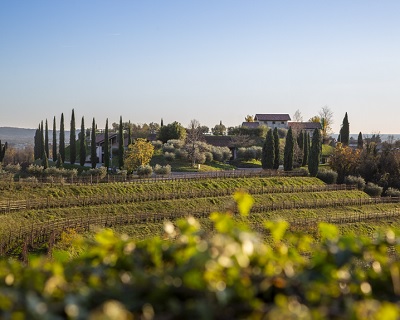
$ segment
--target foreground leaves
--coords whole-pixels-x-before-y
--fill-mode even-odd
[[[250,231],[241,218],[236,223],[232,213],[221,214],[213,213],[211,218],[216,232],[211,236],[203,232],[198,222],[193,218],[165,224],[165,238],[156,237],[136,243],[124,236],[120,237],[108,230],[99,233],[92,242],[82,243],[82,239],[75,245],[85,248],[84,252],[66,261],[65,254],[55,251],[52,261],[45,257],[32,258],[28,267],[10,259],[0,260],[0,319],[182,319],[186,318],[205,319],[269,318],[274,319],[397,319],[400,315],[400,264],[397,258],[399,238],[392,230],[376,236],[374,240],[351,236],[340,236],[334,225],[320,224],[320,241],[315,244],[308,235],[289,233],[287,222],[267,222],[265,228],[271,235],[269,244],[257,233]],[[239,193],[235,195],[242,215],[248,214],[252,201],[247,195]]]

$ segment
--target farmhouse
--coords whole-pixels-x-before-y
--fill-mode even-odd
[[[258,122],[259,124],[263,124],[272,129],[277,128],[289,129],[288,128],[288,123],[291,119],[289,115],[290,114],[256,114],[254,118],[254,122]]]

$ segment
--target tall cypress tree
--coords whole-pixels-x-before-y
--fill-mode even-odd
[[[275,127],[273,132],[274,144],[274,163],[273,168],[277,170],[279,168],[280,158],[280,143],[278,131],[277,127]]]
[[[73,164],[75,163],[76,159],[76,133],[75,120],[74,109],[72,109],[71,119],[70,126],[70,163]]]
[[[302,166],[306,166],[308,163],[308,159],[310,148],[310,136],[308,132],[304,132],[303,136],[304,140],[303,145],[303,153]]]
[[[291,171],[293,168],[294,147],[294,139],[292,129],[290,126],[289,129],[287,133],[286,138],[284,150],[284,170],[287,171]]]
[[[44,146],[46,153],[48,159],[49,157],[49,139],[48,126],[48,122],[46,118],[45,125],[45,136]]]
[[[96,128],[95,119],[94,117],[92,122],[91,139],[91,164],[92,168],[95,168],[97,163],[96,143]]]
[[[267,133],[265,141],[263,146],[262,157],[262,168],[265,169],[273,169],[274,161],[274,140],[272,131],[270,128]]]
[[[64,120],[64,116],[62,112],[60,122],[60,131],[59,148],[59,152],[61,156],[62,163],[66,162],[65,161],[65,137]]]
[[[118,150],[119,158],[119,169],[122,169],[124,166],[124,156],[125,152],[124,147],[124,134],[123,129],[122,116],[120,116],[119,131],[119,146]]]
[[[316,129],[315,129],[313,133],[312,141],[312,145],[311,145],[308,164],[308,168],[310,175],[311,176],[315,177],[317,175],[318,171],[321,149],[321,137],[320,130]]]
[[[350,135],[349,132],[349,125],[347,112],[346,112],[344,117],[340,134],[342,144],[346,146],[348,146],[349,142]]]
[[[40,128],[40,139],[39,143],[40,149],[39,148],[40,152],[39,150],[40,155],[40,159],[44,160],[45,159],[44,154],[45,154],[44,137],[44,130],[43,121],[41,121]]]
[[[304,139],[305,133],[303,133],[303,130],[301,130],[298,135],[297,138],[297,143],[300,149],[303,150],[304,148]]]
[[[40,154],[40,123],[37,130],[36,128],[34,139],[34,159],[40,159],[41,155]]]
[[[105,133],[104,136],[104,165],[107,169],[107,172],[110,166],[110,161],[109,144],[109,140],[108,123],[108,119],[106,119]]]
[[[80,133],[79,134],[79,147],[80,151],[79,155],[80,163],[81,166],[84,166],[86,159],[86,138],[85,134],[84,117],[82,116]]]
[[[132,134],[131,123],[129,120],[128,127],[128,145],[132,144]]]
[[[363,148],[363,143],[364,145],[362,134],[363,133],[359,132],[357,143],[357,148],[362,150]]]
[[[56,119],[54,115],[53,122],[53,139],[52,146],[52,158],[55,163],[57,160],[57,140],[56,123]]]

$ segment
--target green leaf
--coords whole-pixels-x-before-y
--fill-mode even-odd
[[[239,192],[235,192],[233,197],[237,203],[238,209],[239,209],[239,213],[243,216],[248,216],[250,210],[254,203],[254,200],[252,196],[247,193],[243,191],[237,191]]]
[[[289,225],[290,224],[286,221],[268,221],[266,222],[265,223],[265,227],[270,231],[273,238],[275,242],[280,242],[282,239]]]
[[[323,240],[335,240],[337,239],[339,235],[339,231],[336,226],[327,223],[321,222],[318,227],[320,235]]]

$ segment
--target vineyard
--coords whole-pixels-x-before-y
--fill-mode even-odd
[[[302,177],[260,177],[248,176],[234,177],[222,175],[218,177],[199,177],[165,180],[147,180],[133,183],[106,183],[91,185],[59,185],[39,183],[29,184],[22,182],[2,185],[3,191],[9,198],[0,200],[0,254],[4,255],[14,251],[18,248],[34,249],[45,244],[51,247],[65,230],[76,230],[80,232],[89,232],[99,227],[122,229],[126,226],[132,226],[134,233],[149,223],[162,225],[163,221],[172,221],[182,217],[192,216],[205,220],[212,211],[224,211],[227,207],[234,215],[238,210],[234,207],[231,195],[240,188],[254,196],[255,203],[250,214],[257,223],[250,223],[257,230],[257,224],[269,219],[285,219],[294,227],[303,229],[323,221],[340,225],[370,221],[396,221],[400,215],[399,198],[371,198],[352,186],[340,185],[326,185],[316,178]],[[362,209],[379,207],[385,204],[390,205],[385,211]],[[348,208],[358,208],[347,212]],[[310,214],[314,210],[318,213]]]

